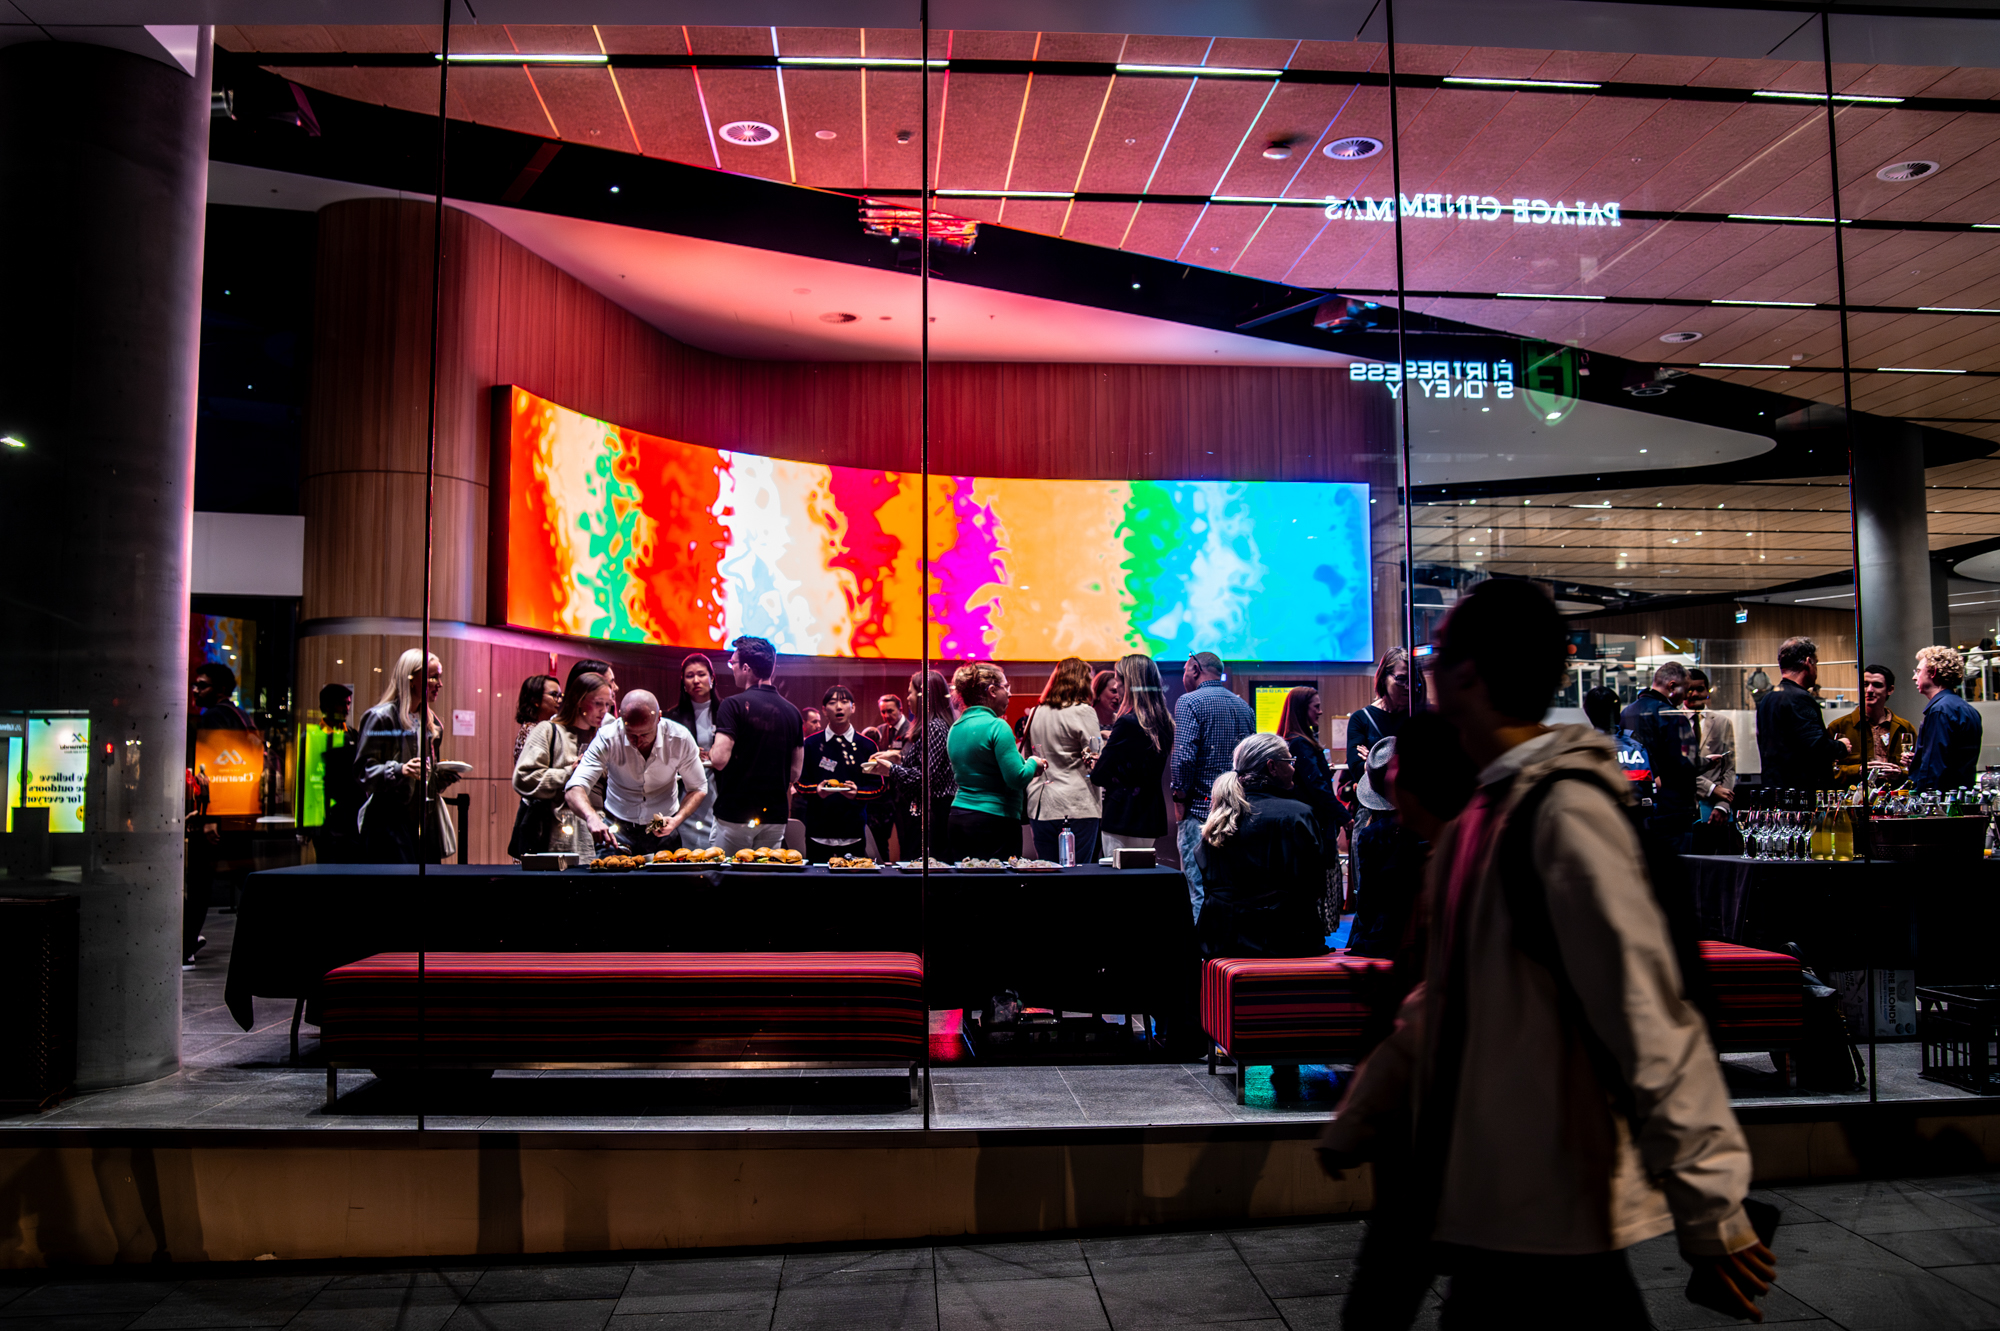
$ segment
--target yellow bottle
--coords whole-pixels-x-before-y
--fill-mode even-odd
[[[1816,792],[1814,810],[1809,830],[1809,858],[1816,861],[1832,859],[1832,841],[1829,811],[1826,792]]]
[[[1840,801],[1835,808],[1831,836],[1831,859],[1843,862],[1852,861],[1854,857],[1854,814],[1844,795],[1836,798]]]

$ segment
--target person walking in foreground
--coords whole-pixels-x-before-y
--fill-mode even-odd
[[[1170,786],[1180,820],[1176,835],[1194,918],[1199,921],[1204,891],[1195,853],[1210,809],[1210,794],[1215,778],[1230,770],[1235,746],[1257,729],[1254,712],[1223,683],[1224,663],[1212,652],[1197,652],[1188,657],[1183,673],[1185,692],[1174,707],[1175,738],[1170,766]]]
[[[1510,1325],[1527,1313],[1540,1326],[1644,1329],[1652,1324],[1623,1250],[1671,1229],[1708,1293],[1750,1318],[1776,1267],[1744,1210],[1752,1159],[1732,1111],[1702,1014],[1685,999],[1673,942],[1624,806],[1630,798],[1609,742],[1589,727],[1539,724],[1564,673],[1565,623],[1544,591],[1528,581],[1487,580],[1458,601],[1444,625],[1434,676],[1441,715],[1456,725],[1481,784],[1464,812],[1440,833],[1427,882],[1430,928],[1426,980],[1405,999],[1392,1035],[1362,1064],[1320,1145],[1328,1169],[1350,1168],[1407,1135],[1407,1176],[1393,1193],[1401,1236],[1428,1266],[1422,1280],[1356,1281],[1345,1326],[1409,1326],[1433,1269],[1452,1276],[1441,1325],[1457,1329]]]

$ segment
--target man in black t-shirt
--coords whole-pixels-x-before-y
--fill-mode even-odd
[[[722,701],[717,710],[710,762],[716,778],[715,843],[727,856],[745,848],[782,846],[785,835],[790,791],[800,778],[804,759],[802,714],[770,684],[777,663],[774,645],[760,637],[746,636],[736,639],[728,664],[741,691]]]

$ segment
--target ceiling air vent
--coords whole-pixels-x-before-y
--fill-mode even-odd
[[[740,146],[764,146],[776,142],[780,136],[779,131],[773,126],[763,122],[744,120],[725,124],[719,128],[718,133],[725,140]]]
[[[1374,156],[1383,149],[1382,141],[1370,137],[1356,136],[1341,139],[1328,144],[1322,149],[1323,155],[1336,160],[1360,160]]]
[[[1700,340],[1703,335],[1700,331],[1687,330],[1666,333],[1659,336],[1658,340],[1664,343],[1677,344],[1691,343]]]
[[[1910,160],[1885,166],[1876,172],[1877,178],[1889,182],[1909,182],[1925,178],[1939,170],[1939,164],[1933,161],[1923,160]]]

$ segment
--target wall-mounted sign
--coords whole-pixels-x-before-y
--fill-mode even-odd
[[[1328,200],[1324,212],[1329,220],[1393,221],[1399,211],[1403,217],[1494,222],[1511,213],[1514,223],[1525,225],[1622,226],[1619,202],[1592,202],[1515,198],[1506,206],[1495,196],[1422,194],[1380,198],[1371,196]]]
[[[1404,383],[1415,383],[1427,398],[1449,398],[1484,399],[1490,390],[1499,400],[1512,400],[1515,393],[1516,368],[1512,362],[1424,360],[1407,362],[1401,366],[1392,363],[1355,361],[1349,364],[1351,382],[1382,382],[1392,397],[1398,396]]]
[[[90,753],[90,723],[86,716],[36,716],[29,719],[22,804],[27,807],[49,807],[49,831],[74,834],[84,830],[85,803]]]

